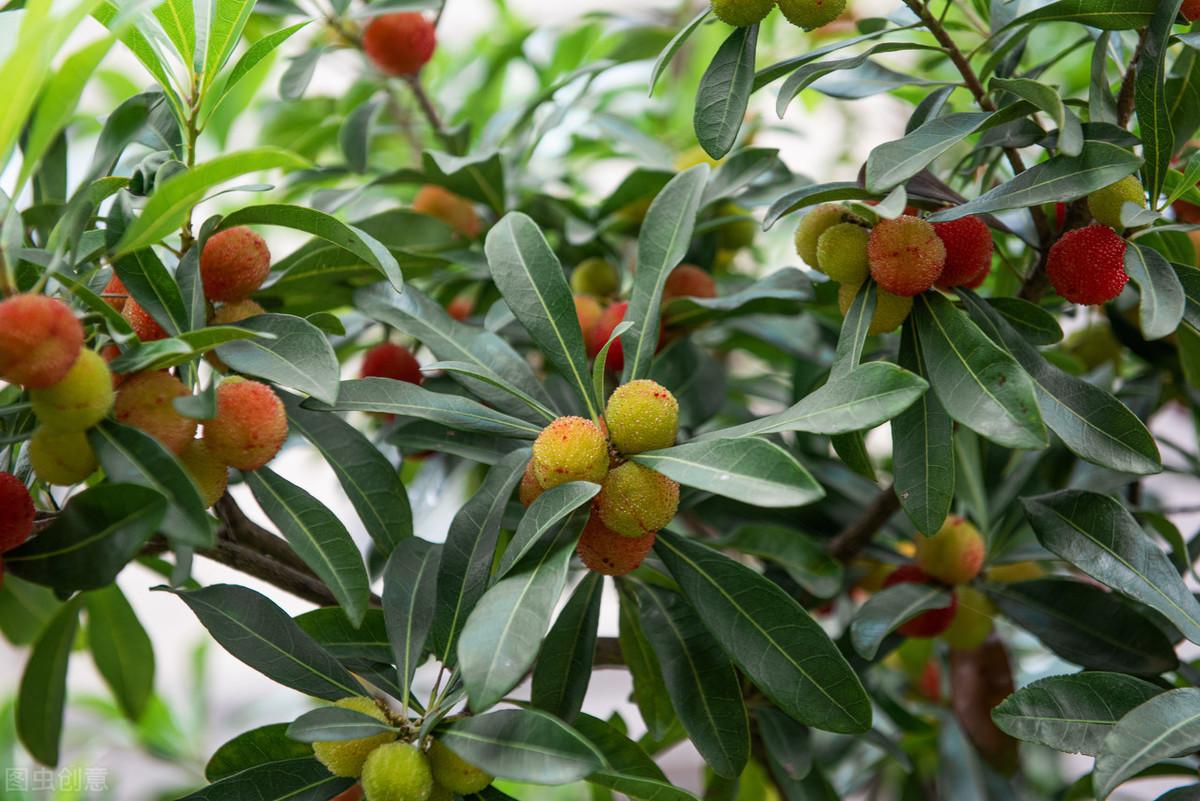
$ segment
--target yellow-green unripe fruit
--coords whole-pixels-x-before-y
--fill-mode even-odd
[[[1121,221],[1121,211],[1125,203],[1130,202],[1144,208],[1147,204],[1143,185],[1135,175],[1130,175],[1113,184],[1095,191],[1088,195],[1087,199],[1089,211],[1098,222],[1120,231],[1125,227]]]
[[[722,225],[717,231],[717,247],[722,250],[739,250],[752,245],[758,230],[757,224],[751,219],[739,219]],[[734,203],[730,202],[720,206],[717,212],[717,217],[746,217],[750,214],[748,210]]]
[[[913,306],[913,297],[895,295],[877,286],[876,291],[876,306],[868,332],[872,336],[893,332],[908,318]],[[845,283],[839,287],[839,307],[843,315],[847,314],[854,299],[860,289],[860,285]]]
[[[993,628],[994,607],[984,594],[971,586],[962,586],[957,589],[957,604],[955,614],[950,625],[941,636],[952,648],[960,650],[972,650],[982,645],[986,640]]]
[[[835,204],[824,204],[810,211],[801,221],[795,233],[795,244],[797,253],[806,264],[817,269],[821,269],[818,252],[820,237],[833,226],[850,221],[851,217],[842,206]]]
[[[609,458],[607,439],[601,430],[592,422],[579,417],[560,417],[549,424],[535,440],[532,450],[534,475],[545,490],[573,481],[588,481],[600,483],[608,472]]]
[[[455,795],[452,791],[439,784],[435,781],[430,795],[428,801],[454,801]]]
[[[1033,580],[1043,577],[1046,573],[1042,566],[1036,562],[1030,561],[1012,563],[992,566],[985,571],[985,580],[992,583],[1016,583]]]
[[[186,445],[179,455],[179,460],[184,466],[200,491],[201,497],[205,507],[210,507],[217,502],[227,489],[228,469],[226,465],[210,453],[205,442],[199,439],[195,439]]]
[[[775,4],[774,0],[712,0],[713,13],[723,22],[736,27],[744,27],[760,22],[768,16]]]
[[[37,478],[47,484],[66,486],[79,483],[88,478],[98,467],[97,460],[85,434],[81,432],[59,432],[42,426],[35,431],[28,446],[28,458]]]
[[[870,230],[853,223],[840,223],[827,229],[818,239],[817,258],[821,268],[831,279],[840,283],[860,284],[865,281],[869,271],[869,264],[867,247],[870,236]]]
[[[591,295],[603,297],[614,294],[620,289],[620,275],[615,265],[603,258],[590,258],[580,263],[572,273],[570,282],[572,290],[578,294]]]
[[[845,10],[847,0],[777,0],[780,9],[789,22],[806,30],[812,30],[823,26],[833,21]]]
[[[673,446],[678,430],[679,405],[673,394],[654,381],[642,379],[630,382],[616,389],[609,398],[605,412],[605,422],[614,445],[622,454],[632,454]]]
[[[459,795],[465,795],[479,792],[492,783],[493,777],[460,757],[454,752],[435,740],[428,752],[428,758],[433,778],[437,785]]]
[[[679,485],[662,474],[633,462],[627,462],[609,472],[596,499],[596,507],[604,524],[613,531],[628,537],[641,537],[664,528],[675,517],[679,499]]]
[[[59,431],[83,431],[95,425],[107,415],[113,404],[114,396],[111,373],[103,357],[95,351],[83,349],[65,376],[57,383],[47,388],[29,390],[32,409],[43,426]]]
[[[986,546],[982,536],[976,527],[964,518],[950,515],[936,534],[930,538],[918,535],[916,563],[925,573],[947,584],[953,585],[966,584],[978,575],[984,562]]]
[[[376,748],[367,758],[363,767],[361,781],[366,801],[428,801],[433,791],[433,781],[429,761],[422,752],[410,744],[401,742],[392,742]]]
[[[395,740],[395,733],[385,732],[373,736],[352,740],[317,742],[313,744],[315,757],[336,776],[356,777],[363,774],[365,786],[365,764],[370,755]],[[341,708],[348,709],[368,715],[382,722],[387,722],[387,716],[370,697],[355,696],[339,700],[334,705]],[[423,797],[415,801],[425,801]]]

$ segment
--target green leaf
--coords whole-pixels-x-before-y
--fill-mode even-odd
[[[637,603],[629,584],[618,582],[617,587],[620,592],[619,615],[619,642],[622,655],[631,677],[633,686],[632,697],[648,730],[649,736],[662,740],[676,723],[676,719],[661,668],[639,620]]]
[[[994,93],[1009,93],[1024,100],[1050,115],[1059,129],[1058,144],[1059,151],[1068,156],[1078,156],[1082,150],[1083,136],[1080,120],[1066,107],[1057,88],[1028,78],[993,78],[989,88]]]
[[[765,216],[763,227],[768,230],[783,217],[812,205],[844,200],[862,200],[874,197],[872,193],[861,187],[855,182],[834,182],[822,184],[815,184],[799,188],[781,197],[770,206]]]
[[[674,57],[692,34],[696,31],[709,15],[711,8],[705,8],[699,13],[686,25],[679,30],[662,51],[656,60],[652,70],[647,93],[652,96],[658,81]]]
[[[981,127],[993,114],[982,112],[969,112],[946,114],[927,121],[902,138],[879,145],[872,150],[866,163],[866,188],[873,193],[884,194],[919,173],[935,160]]]
[[[692,442],[665,449],[640,453],[631,457],[635,462],[651,468],[683,484],[762,507],[771,508],[800,506],[815,502],[824,496],[824,491],[807,470],[788,451],[769,441],[753,437],[732,439],[710,439]]]
[[[1031,379],[1009,354],[995,345],[968,318],[943,296],[926,294],[916,298],[913,316],[930,383],[939,400],[953,419],[1000,445],[1015,448],[1040,448],[1048,443],[1045,427],[1040,417]]]
[[[737,777],[748,762],[750,748],[748,720],[736,672],[732,664],[706,630],[697,613],[680,595],[650,586],[638,585],[637,590],[641,624],[661,666],[667,693],[689,737],[711,769],[720,776]]]
[[[856,55],[845,58],[805,63],[793,70],[781,87],[776,99],[775,110],[780,119],[784,118],[787,108],[796,97],[820,79],[833,73],[845,71],[848,75],[840,87],[824,86],[817,89],[833,97],[853,99],[901,87],[907,84],[932,85],[937,82],[929,82],[891,71],[870,60],[873,55],[899,51],[924,50],[939,50],[936,46],[900,41],[877,44]]]
[[[1138,287],[1140,295],[1139,318],[1143,336],[1148,340],[1162,339],[1175,332],[1183,318],[1185,309],[1185,294],[1179,278],[1165,257],[1155,249],[1131,242],[1126,249],[1124,262],[1125,270]]]
[[[193,63],[196,40],[195,20],[196,14],[191,0],[165,0],[154,6],[152,11],[186,68],[190,70]]]
[[[773,773],[782,774],[782,778],[794,782],[802,781],[812,772],[813,762],[813,755],[810,742],[809,730],[776,709],[765,707],[756,711],[755,715],[766,752]]]
[[[850,628],[852,645],[863,658],[870,660],[874,659],[882,642],[887,635],[918,615],[930,610],[944,609],[950,606],[953,598],[952,593],[936,585],[908,582],[889,587],[873,594],[855,615]]]
[[[370,580],[357,546],[344,525],[333,512],[304,490],[264,467],[254,471],[244,473],[244,477],[262,511],[274,524],[296,553],[330,589],[355,626],[361,623],[370,599]]]
[[[171,336],[191,330],[191,321],[178,284],[152,250],[144,249],[116,261],[113,268],[132,296]]]
[[[709,322],[745,315],[791,313],[799,309],[799,302],[812,299],[811,281],[800,270],[793,268],[783,268],[741,290],[713,298],[705,298],[685,296],[673,298],[664,304],[663,317],[669,326],[685,325],[696,326]]]
[[[228,96],[235,86],[257,66],[295,33],[309,24],[312,20],[305,20],[267,35],[252,44],[239,58],[225,79],[215,100],[211,106],[210,117]],[[211,82],[213,73],[206,71],[206,79]],[[241,0],[231,0],[231,5],[240,5]],[[253,4],[247,3],[246,5],[253,9]]]
[[[746,114],[754,79],[756,50],[760,26],[756,25],[734,28],[705,70],[696,93],[694,127],[697,139],[706,152],[714,159],[724,158],[734,145]]]
[[[787,593],[758,573],[708,547],[664,530],[658,535],[655,550],[720,645],[757,686],[785,712],[802,723],[830,731],[849,733],[865,731],[871,724],[871,705],[856,675],[822,629]]]
[[[217,347],[217,354],[232,370],[302,391],[317,399],[331,404],[337,399],[340,370],[336,356],[325,334],[305,319],[285,314],[262,314],[243,320],[235,325],[250,331],[271,334],[274,338],[258,338],[233,341]]]
[[[1108,0],[1059,0],[1017,17],[1004,26],[1003,30],[1019,25],[1057,21],[1072,21],[1103,30],[1132,30],[1144,27],[1149,24],[1158,4],[1158,0],[1123,0],[1119,4]]]
[[[294,617],[295,622],[327,651],[341,661],[389,663],[394,656],[387,633],[383,610],[374,608],[369,609],[361,624],[356,628],[341,607],[333,606],[315,609]]]
[[[130,21],[128,12],[111,0],[103,0],[98,5],[84,4],[92,7],[93,16],[114,34],[129,50],[154,78],[175,114],[176,119],[182,122],[187,116],[172,76],[167,71],[164,55],[158,46],[159,36],[155,36],[155,44],[138,26],[141,20]],[[0,160],[4,151],[0,147]]]
[[[322,801],[333,798],[353,785],[356,779],[334,776],[315,757],[307,756],[283,760],[266,762],[222,778],[205,788],[178,799],[178,801],[232,801],[244,799],[249,801]]]
[[[403,692],[401,700],[407,706],[413,674],[421,661],[434,613],[434,605],[437,593],[436,583],[441,550],[438,546],[411,536],[402,542],[393,550],[384,570],[383,606],[387,630]]]
[[[423,365],[421,369],[426,372],[439,371],[461,377],[465,376],[478,382],[489,384],[505,392],[521,402],[543,420],[552,421],[559,417],[556,413],[531,396],[516,388],[510,386],[495,376],[490,369],[482,369],[469,362],[453,361],[437,361]]]
[[[341,741],[366,738],[389,732],[396,732],[395,728],[371,716],[355,710],[332,706],[327,706],[312,710],[300,716],[287,727],[286,732],[288,737],[301,742],[308,743],[327,741]]]
[[[1098,801],[1104,801],[1120,784],[1161,760],[1192,752],[1200,746],[1200,688],[1173,689],[1146,701],[1122,717],[1105,737],[1095,763],[1093,782]]]
[[[148,488],[131,484],[104,483],[73,496],[54,521],[35,538],[4,554],[4,569],[28,581],[63,591],[95,589],[109,584],[157,530],[167,510],[167,501],[162,495]]]
[[[566,784],[583,778],[603,766],[602,757],[593,745],[566,724],[543,712],[531,709],[506,709],[486,714],[461,718],[439,730],[439,741],[470,763],[499,778],[550,785]]]
[[[545,357],[563,377],[586,407],[588,415],[595,419],[599,417],[588,382],[587,360],[583,336],[562,266],[535,222],[524,214],[514,212],[504,216],[488,233],[485,248],[493,279],[514,315],[534,340]]]
[[[442,186],[454,193],[485,204],[498,216],[504,215],[507,207],[504,164],[498,152],[488,152],[459,157],[440,152],[426,150],[423,155],[424,182]]]
[[[662,771],[640,746],[608,723],[586,714],[581,714],[574,720],[573,727],[591,742],[601,752],[606,767],[587,776],[587,781],[597,786],[610,789],[641,801],[697,801],[691,793],[673,786]]]
[[[133,721],[140,719],[153,692],[155,669],[155,660],[151,640],[119,587],[114,583],[103,588],[85,593],[84,597],[87,611],[88,643],[98,670],[108,685],[126,717]]]
[[[1115,590],[1160,612],[1178,628],[1185,638],[1200,643],[1200,606],[1166,556],[1145,533],[1130,513],[1116,500],[1108,496],[1080,490],[1067,490],[1021,500],[1029,521],[1042,545],[1083,572]]]
[[[1041,346],[1056,344],[1063,340],[1063,333],[1055,316],[1041,307],[1019,298],[1007,297],[992,297],[985,301],[1015,330],[1030,344]]]
[[[173,590],[167,587],[157,588],[175,594],[188,605],[217,642],[236,658],[276,682],[305,694],[333,701],[365,694],[365,690],[349,672],[307,634],[281,609],[265,596],[248,588],[234,585],[216,584],[197,590]]]
[[[1144,158],[1143,175],[1154,208],[1158,208],[1158,201],[1176,148],[1166,88],[1166,61],[1173,27],[1179,15],[1182,0],[1161,0],[1155,9],[1153,17],[1141,40],[1141,53],[1137,61],[1134,89],[1134,97]]]
[[[0,585],[0,630],[11,645],[22,646],[32,644],[53,615],[61,605],[51,589],[25,581],[10,573]]]
[[[175,337],[136,344],[111,362],[110,367],[114,373],[133,373],[151,370],[162,370],[188,363],[218,346],[231,341],[261,337],[261,334],[230,326],[214,326],[186,332]]]
[[[287,723],[278,723],[264,726],[244,732],[220,746],[208,761],[204,774],[208,781],[215,782],[257,766],[311,757],[314,749],[308,744],[295,741],[286,735]]]
[[[233,52],[253,11],[255,3],[251,0],[216,0],[212,3],[201,72],[204,86],[209,86]],[[227,92],[233,80],[232,75],[223,90]],[[261,40],[250,48],[261,44]]]
[[[78,626],[78,614],[83,596],[77,596],[61,607],[42,632],[32,650],[21,679],[16,704],[16,728],[19,738],[31,755],[44,765],[54,766],[58,764],[65,698],[68,665]]]
[[[638,266],[625,319],[632,321],[635,326],[621,337],[624,359],[623,382],[644,378],[649,372],[654,353],[658,346],[663,288],[670,273],[685,257],[691,241],[705,186],[710,170],[706,164],[700,164],[672,178],[651,204],[639,232],[637,259]]]
[[[1039,744],[1066,753],[1097,755],[1106,736],[1124,715],[1147,700],[1163,693],[1163,688],[1141,679],[1119,673],[1095,671],[1069,675],[1053,676],[1033,682],[1011,695],[992,710],[992,719],[1001,730],[1019,739]]]
[[[794,581],[817,598],[831,598],[842,588],[843,570],[840,562],[828,554],[823,543],[803,532],[773,524],[756,523],[741,526],[718,543],[721,547],[735,550],[771,561],[782,567]]]
[[[116,256],[123,256],[154,244],[181,226],[187,212],[201,200],[215,186],[243,175],[276,168],[299,169],[307,167],[308,163],[295,154],[273,147],[259,147],[218,156],[185,172],[179,174],[158,185],[136,220],[127,228],[116,248]]]
[[[589,572],[574,590],[545,639],[532,678],[531,703],[536,706],[571,724],[579,714],[592,673],[603,586],[603,576],[597,573]]]
[[[600,490],[600,484],[586,481],[572,481],[547,490],[530,504],[500,559],[496,572],[497,577],[502,577],[519,564],[533,550],[540,545],[547,532],[552,531],[558,523],[594,498]]]

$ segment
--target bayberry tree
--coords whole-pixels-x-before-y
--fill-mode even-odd
[[[13,1],[0,8],[7,49],[0,49],[0,293],[0,630],[28,654],[15,690],[15,731],[28,757],[50,767],[62,763],[68,671],[80,633],[121,717],[145,733],[162,721],[152,643],[127,597],[131,574],[157,576],[150,603],[199,620],[223,650],[314,705],[297,718],[249,729],[206,756],[203,781],[171,798],[402,801],[523,798],[529,784],[587,783],[598,797],[695,801],[655,760],[686,739],[702,758],[705,798],[1106,798],[1127,781],[1157,776],[1172,800],[1198,797],[1200,606],[1189,587],[1200,539],[1176,526],[1200,475],[1194,437],[1200,378],[1200,151],[1200,33],[1196,0],[906,0],[880,18],[845,0],[718,0],[649,22],[605,14],[541,32],[499,7],[497,24],[463,53],[438,48],[439,0]],[[875,146],[852,180],[823,183],[827,164],[796,172],[755,137],[778,133],[808,108],[889,93],[909,108],[903,134]],[[346,522],[275,463],[283,448],[309,449],[327,463],[357,520]],[[588,682],[599,667],[629,671],[637,715],[599,717]],[[447,534],[431,537],[410,488],[454,510]],[[199,560],[216,561],[272,589],[196,580]],[[1094,757],[1083,777],[1066,772],[1056,752]],[[314,607],[293,617],[277,603],[285,593]],[[445,491],[450,470],[470,478],[461,498]],[[763,123],[758,106],[770,95],[782,124]],[[600,636],[606,596],[620,625]],[[336,92],[313,76],[354,73]],[[82,111],[99,93],[108,103],[98,121]],[[779,261],[781,236],[807,268]],[[135,80],[104,67],[114,61],[142,71]],[[872,141],[883,121],[855,118]]]

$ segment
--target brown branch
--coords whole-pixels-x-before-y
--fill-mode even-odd
[[[872,540],[877,533],[900,508],[900,500],[893,487],[888,487],[877,495],[859,518],[854,521],[835,536],[830,542],[828,548],[829,553],[840,561],[849,563]]]
[[[453,143],[452,138],[445,128],[439,113],[425,89],[419,74],[411,74],[403,78],[409,87],[422,113],[438,138],[448,147],[453,150]]]
[[[1147,43],[1148,35],[1148,28],[1143,28],[1139,35],[1139,40],[1122,82],[1117,101],[1117,124],[1123,128],[1127,127],[1133,115],[1135,106],[1135,93],[1137,68]]]

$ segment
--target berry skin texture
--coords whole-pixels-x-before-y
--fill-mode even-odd
[[[269,387],[256,381],[234,378],[225,380],[216,390],[217,416],[205,423],[203,438],[211,454],[226,465],[245,471],[255,470],[269,463],[279,451],[287,437],[288,427],[283,404]]]
[[[603,523],[617,533],[627,537],[639,538],[658,531],[671,522],[678,508],[679,486],[676,482],[657,472],[633,462],[627,462],[610,471],[594,504]]]
[[[732,26],[739,27],[745,27],[760,22],[768,16],[774,7],[774,0],[712,0],[712,9],[715,16],[722,21]]]
[[[868,246],[871,275],[882,288],[896,295],[911,297],[930,289],[940,277],[946,264],[946,248],[931,224],[916,217],[906,215],[895,219],[880,221],[872,231]]]
[[[69,486],[82,482],[94,473],[98,467],[97,460],[85,433],[80,431],[58,432],[43,426],[36,429],[29,445],[28,454],[35,475],[42,481],[50,485]]]
[[[609,529],[594,510],[583,531],[577,546],[577,551],[585,566],[594,572],[609,576],[626,575],[639,567],[653,546],[656,539],[656,533],[652,532],[640,537],[627,537]]]
[[[795,233],[795,244],[797,253],[805,263],[814,268],[820,270],[819,253],[819,239],[829,229],[836,225],[851,221],[852,217],[842,206],[835,204],[824,204],[810,211],[801,221]]]
[[[114,394],[111,375],[107,363],[99,353],[86,349],[81,351],[73,366],[59,382],[47,388],[31,390],[29,394],[32,408],[39,421],[46,427],[59,431],[82,431],[92,427],[105,417],[113,406]]]
[[[847,0],[778,0],[779,8],[786,18],[794,25],[809,31],[823,26],[833,21],[845,10]]]
[[[119,313],[123,310],[125,304],[128,297],[128,290],[118,276],[114,272],[105,286],[102,290],[105,302]]]
[[[35,508],[32,498],[23,483],[12,474],[0,471],[0,552],[7,551],[23,543],[32,532],[35,516]]]
[[[982,219],[974,215],[947,222],[935,223],[933,227],[944,245],[946,252],[945,266],[937,285],[944,288],[968,285],[976,280],[982,281],[990,270],[994,248],[994,243],[989,229]]]
[[[573,297],[576,314],[585,342],[588,347],[588,355],[593,357],[597,354],[591,350],[591,340],[590,333],[596,326],[603,315],[604,311],[600,304],[593,296],[579,294]],[[601,342],[599,347],[604,347]]]
[[[955,615],[950,625],[942,636],[950,647],[959,650],[972,650],[982,645],[987,639],[993,629],[994,607],[983,593],[971,586],[964,586],[957,589],[958,605]]]
[[[616,266],[607,260],[600,258],[589,258],[577,265],[571,274],[570,283],[573,292],[577,295],[589,295],[599,297],[605,297],[615,294],[620,288],[620,275]]]
[[[225,492],[228,481],[227,466],[211,454],[203,440],[193,439],[180,452],[179,459],[199,489],[205,508],[213,506]]]
[[[424,378],[418,361],[408,349],[393,343],[383,343],[369,350],[364,358],[360,372],[360,378],[377,377],[386,378],[420,385]]]
[[[479,235],[481,226],[480,219],[473,204],[465,198],[436,185],[423,185],[414,198],[412,207],[414,211],[443,221],[465,237],[472,239]]]
[[[159,340],[167,337],[167,332],[153,317],[150,313],[130,296],[126,301],[121,316],[128,322],[140,341],[147,342]]]
[[[404,12],[375,16],[364,31],[363,44],[365,53],[374,66],[385,74],[393,76],[415,75],[432,58],[436,45],[436,31],[432,23],[422,14],[413,12]]]
[[[362,772],[362,784],[367,801],[428,801],[433,790],[433,780],[429,761],[421,751],[406,742],[391,742],[376,748],[366,759]]]
[[[1184,0],[1181,11],[1184,17],[1189,21],[1195,21],[1200,19],[1200,0]]]
[[[893,332],[907,319],[913,306],[913,298],[895,295],[877,286],[876,291],[876,308],[867,333],[872,336]],[[860,285],[842,284],[838,295],[839,307],[843,316],[847,314],[854,299],[860,289]]]
[[[698,267],[688,264],[681,264],[670,273],[665,283],[662,298],[663,304],[675,298],[682,297],[712,298],[717,296],[717,289],[713,278],[705,271]]]
[[[360,739],[313,743],[314,756],[336,776],[356,777],[364,773],[364,764],[373,751],[395,740],[395,733],[386,732]],[[368,715],[382,722],[387,722],[387,717],[372,699],[364,696],[353,696],[336,701],[334,706]]]
[[[81,351],[83,340],[83,327],[67,305],[56,299],[40,295],[20,294],[0,302],[0,379],[32,389],[49,387],[62,379],[75,362]]]
[[[869,271],[867,247],[871,232],[864,227],[851,223],[840,223],[829,228],[819,237],[817,247],[817,259],[822,269],[832,280],[844,284],[861,284],[866,278]]]
[[[190,394],[186,386],[178,379],[165,371],[151,371],[137,374],[127,379],[117,393],[113,409],[116,420],[121,423],[138,429],[150,435],[166,448],[179,455],[195,436],[197,421],[180,414],[173,406],[174,399]]]
[[[951,593],[951,605],[945,608],[929,610],[909,620],[898,628],[899,633],[907,637],[922,638],[931,638],[942,634],[951,624],[956,612],[958,602],[957,593]],[[903,565],[892,572],[884,582],[885,589],[901,583],[918,583],[925,584],[932,583],[931,578],[915,565]]]
[[[1095,191],[1087,196],[1088,209],[1096,221],[1119,231],[1124,229],[1121,219],[1121,212],[1125,203],[1130,202],[1144,208],[1146,204],[1145,189],[1136,175],[1129,175],[1115,183]]]
[[[526,468],[518,487],[518,498],[522,505],[527,508],[545,491],[539,482],[535,473],[532,458]]]
[[[245,227],[236,227],[218,232],[206,241],[200,260],[200,270],[206,298],[211,301],[228,303],[245,300],[262,286],[270,271],[270,253],[266,242],[256,233]]]
[[[539,434],[532,447],[532,461],[534,474],[544,490],[573,481],[602,482],[608,472],[609,456],[607,441],[603,432],[591,421],[578,417],[560,417],[552,422]]]
[[[1069,231],[1051,248],[1047,263],[1047,275],[1056,292],[1066,300],[1083,305],[1099,305],[1119,297],[1129,278],[1123,267],[1127,244],[1112,228],[1101,224],[1094,224],[1085,228]]]
[[[918,535],[916,563],[926,574],[947,584],[954,585],[964,584],[975,578],[982,568],[986,549],[984,540],[977,528],[963,517],[949,516],[940,529],[932,538]]]
[[[617,388],[609,398],[605,411],[605,419],[612,442],[622,454],[631,454],[671,447],[675,442],[678,431],[679,404],[672,393],[654,381],[642,379],[633,381]]]
[[[628,307],[628,302],[623,301],[610,306],[605,310],[587,338],[588,353],[593,356],[599,353],[611,335],[614,328],[623,321]],[[609,349],[605,362],[605,368],[611,372],[618,373],[622,371],[624,366],[624,358],[621,338],[614,341]]]
[[[437,785],[456,794],[465,795],[479,792],[492,783],[493,777],[463,759],[457,754],[439,742],[434,741],[427,754],[433,778]]]

